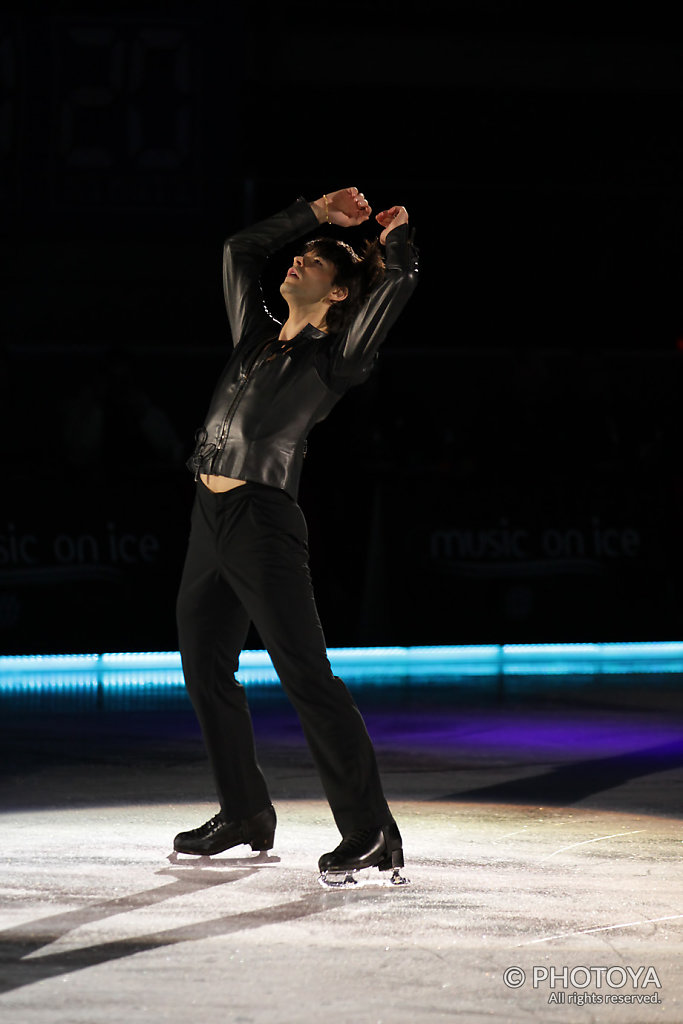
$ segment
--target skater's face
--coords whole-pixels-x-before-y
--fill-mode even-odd
[[[293,263],[288,271],[280,288],[282,295],[288,300],[292,300],[301,305],[307,305],[326,300],[339,301],[346,297],[347,289],[333,284],[336,273],[336,267],[332,262],[322,257],[314,249],[301,255],[294,257]]]

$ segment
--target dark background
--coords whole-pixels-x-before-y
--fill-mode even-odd
[[[608,14],[577,3],[423,2],[409,16],[386,3],[236,5],[199,3],[23,4],[0,19],[0,194],[3,224],[0,341],[0,438],[3,498],[0,513],[0,649],[6,653],[175,649],[174,599],[185,547],[193,484],[183,465],[230,343],[221,295],[221,247],[226,234],[293,201],[355,183],[378,209],[401,202],[410,212],[422,258],[420,288],[386,344],[372,380],[349,396],[311,436],[301,499],[310,526],[313,573],[330,645],[650,640],[678,637],[681,608],[681,373],[683,322],[680,306],[683,144],[683,50],[672,20],[634,4]],[[275,314],[285,252],[265,278]]]

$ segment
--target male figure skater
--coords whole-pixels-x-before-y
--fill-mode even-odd
[[[224,295],[235,349],[218,382],[190,462],[197,484],[188,550],[177,603],[180,651],[187,688],[203,732],[220,802],[220,812],[202,826],[174,837],[176,852],[208,856],[245,843],[257,852],[273,848],[276,817],[255,753],[252,725],[244,690],[234,677],[250,621],[254,622],[286,692],[298,714],[342,839],[336,849],[319,857],[321,875],[376,866],[381,870],[403,866],[402,840],[383,793],[373,748],[359,710],[343,682],[332,674],[309,574],[306,524],[296,499],[308,431],[325,417],[349,387],[367,378],[379,347],[416,285],[417,259],[408,234],[408,213],[398,205],[376,215],[382,234],[361,259],[347,244],[325,236],[305,244],[279,287],[290,311],[283,325],[273,319],[263,304],[259,277],[268,256],[324,223],[350,228],[368,220],[372,209],[357,188],[344,188],[310,202],[300,199],[283,211],[229,238],[224,246]]]

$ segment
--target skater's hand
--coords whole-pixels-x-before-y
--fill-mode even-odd
[[[404,206],[394,206],[381,212],[376,215],[376,220],[384,229],[380,235],[380,243],[385,244],[387,236],[393,229],[401,224],[407,224],[409,219],[407,211]]]
[[[329,223],[344,227],[356,226],[368,220],[372,211],[363,194],[355,186],[328,193],[319,199],[313,201],[310,205],[317,218],[319,223]]]

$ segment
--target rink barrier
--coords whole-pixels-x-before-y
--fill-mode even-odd
[[[339,648],[329,648],[328,653],[334,672],[350,682],[381,685],[424,684],[497,676],[539,676],[683,673],[683,642],[625,642],[617,643],[530,644]],[[179,687],[184,684],[179,651],[155,652],[0,656],[0,691],[36,689],[65,690],[91,687]],[[278,681],[269,656],[264,650],[242,651],[237,679],[246,686],[269,685]]]

